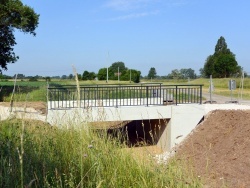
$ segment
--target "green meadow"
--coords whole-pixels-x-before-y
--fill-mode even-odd
[[[76,85],[75,80],[53,80],[47,83],[46,81],[42,80],[32,82],[27,80],[17,80],[16,84],[15,93],[15,101],[42,101],[47,102],[47,91],[48,83],[50,87],[51,86]],[[203,84],[203,92],[209,92],[210,79],[199,78],[201,79],[196,79],[188,81],[186,80],[162,80],[158,79],[152,80],[147,80],[143,79],[139,84],[144,83],[142,84],[149,83],[160,83],[168,85],[169,84]],[[239,78],[233,78],[236,82],[236,90],[233,91],[234,95],[242,94],[243,99],[248,100],[250,99],[250,78],[244,78],[244,82]],[[213,93],[225,96],[230,96],[230,91],[228,88],[228,82],[231,78],[223,78],[219,79],[213,79],[214,90]],[[94,85],[117,84],[124,84],[139,85],[137,84],[131,83],[128,81],[109,81],[107,84],[106,81],[79,81],[79,85]],[[3,101],[8,102],[10,101],[11,95],[14,85],[14,80],[7,81],[0,81],[0,88],[10,87],[10,92],[3,96]],[[242,84],[243,83],[243,87]]]

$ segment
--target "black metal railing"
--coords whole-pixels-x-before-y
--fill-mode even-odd
[[[84,108],[91,107],[107,107],[130,106],[149,106],[153,105],[180,104],[196,103],[201,104],[202,102],[202,85],[174,85],[152,84],[141,84],[137,85],[103,85],[81,86],[78,88],[75,86],[49,87],[48,88],[49,109],[62,108],[73,108],[80,107]]]

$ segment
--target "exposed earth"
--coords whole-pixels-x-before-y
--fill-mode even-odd
[[[176,157],[181,160],[187,160],[193,167],[196,174],[204,180],[206,187],[237,187],[241,188],[246,187],[250,187],[250,110],[215,110],[210,113],[201,124],[200,123],[176,150]]]

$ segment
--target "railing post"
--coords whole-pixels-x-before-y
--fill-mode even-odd
[[[60,99],[59,95],[60,93],[59,92],[59,88],[58,90],[58,94],[57,105],[59,109],[60,104],[59,103],[59,97]]]
[[[202,85],[200,85],[200,104],[202,104]]]
[[[150,86],[146,86],[146,95],[147,107],[148,105],[148,87]]]
[[[162,93],[161,90],[161,83],[160,86],[160,105],[162,101],[162,104],[164,104],[164,100],[165,99],[161,100],[161,94]],[[157,99],[157,104],[158,102],[158,97]]]
[[[176,106],[178,104],[177,99],[178,99],[177,95],[178,97],[177,91],[178,93],[178,86],[176,84],[176,97],[175,95],[176,101]]]
[[[116,106],[118,109],[118,86],[116,86]]]

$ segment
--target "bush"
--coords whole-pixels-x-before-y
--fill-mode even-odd
[[[29,77],[29,81],[37,81],[39,80],[35,77],[31,77],[30,79]]]

